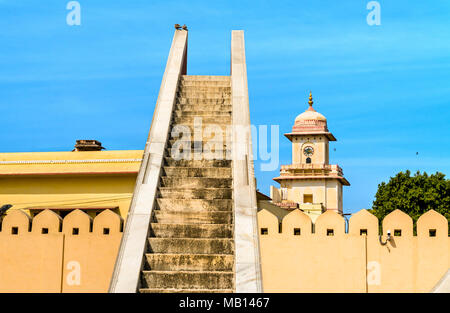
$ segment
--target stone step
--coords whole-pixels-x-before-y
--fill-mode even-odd
[[[181,80],[179,86],[182,87],[200,86],[215,87],[215,86],[220,87],[231,87],[231,82],[229,81],[197,81]]]
[[[179,160],[183,159],[188,160],[224,160],[231,159],[232,155],[231,150],[219,145],[218,147],[213,145],[209,145],[204,147],[198,146],[194,149],[188,145],[183,146],[179,144],[178,146],[166,147],[164,151],[164,156]]]
[[[191,160],[195,159],[196,160],[224,160],[231,159],[232,155],[230,150],[221,150],[221,149],[210,151],[193,150],[189,149],[181,151],[177,147],[165,149],[165,156],[173,158],[177,160]]]
[[[174,177],[162,176],[162,182],[161,186],[164,187],[189,188],[232,188],[232,178],[222,178],[200,177]]]
[[[235,291],[232,289],[189,289],[169,288],[162,289],[154,288],[141,288],[140,290],[139,288],[139,293],[232,293]]]
[[[202,134],[208,135],[212,136],[216,134],[226,134],[227,132],[231,132],[231,123],[218,121],[217,123],[208,122],[204,121],[200,123],[196,122],[195,126],[193,122],[187,121],[182,123],[172,123],[170,131],[171,138],[178,138],[182,136],[182,135],[186,136],[194,134],[194,132],[198,132]],[[177,126],[177,128],[174,127]]]
[[[182,92],[177,92],[177,93],[176,97],[180,99],[180,100],[184,98],[187,99],[200,99],[213,100],[217,99],[224,100],[231,99],[231,94],[223,93],[215,93],[195,92],[188,92],[180,91]]]
[[[226,86],[218,86],[210,85],[207,83],[203,83],[203,85],[190,86],[185,84],[181,85],[178,91],[187,92],[196,92],[215,93],[231,93],[231,87],[230,85]]]
[[[191,81],[226,81],[231,83],[231,76],[227,76],[209,75],[183,75],[181,76],[181,80],[182,82]]]
[[[232,199],[232,188],[185,188],[163,187],[159,187],[159,192],[162,198],[181,199],[203,199],[207,200],[220,199]]]
[[[184,209],[191,211],[205,212],[208,211],[231,211],[233,208],[233,201],[229,199],[212,200],[196,199],[170,199],[158,198],[157,201],[158,207],[160,210],[173,211],[178,211]]]
[[[201,117],[202,119],[211,116],[222,118],[231,117],[231,110],[230,110],[226,112],[222,112],[218,111],[214,112],[202,110],[192,110],[188,111],[180,110],[175,110],[174,115],[174,117],[178,118],[185,117]]]
[[[173,147],[176,142],[179,148],[181,144],[185,148],[195,149],[193,148],[205,150],[208,148],[212,151],[215,151],[215,148],[219,148],[219,150],[229,150],[225,148],[229,147],[228,146],[232,147],[231,143],[227,143],[227,138],[224,136],[217,136],[218,138],[214,138],[214,140],[210,139],[211,140],[205,139],[201,141],[191,141],[183,139],[169,139],[169,148]],[[223,138],[223,141],[216,141],[218,140],[215,140],[219,138]],[[190,138],[193,136],[189,137]]]
[[[192,105],[198,109],[205,106],[218,105],[227,107],[231,108],[231,99],[216,98],[212,99],[204,98],[189,98],[177,97],[176,102],[177,107],[181,105]]]
[[[147,253],[183,253],[190,254],[188,253],[197,254],[233,254],[234,250],[233,243],[233,239],[213,238],[162,238],[150,237],[148,240],[149,244]]]
[[[158,223],[171,224],[190,224],[188,223],[197,224],[231,224],[233,221],[233,215],[232,211],[223,211],[207,212],[189,211],[185,209],[179,211],[175,211],[153,210],[153,218],[152,222]]]
[[[211,142],[213,143],[221,140],[226,143],[227,141],[231,142],[231,134],[232,130],[231,125],[227,125],[219,130],[220,129],[210,129],[212,130],[202,128],[201,132],[199,128],[192,129],[194,128],[186,124],[188,128],[188,132],[184,128],[178,129],[172,128],[169,134],[169,139],[172,140],[172,139],[184,141],[199,142]]]
[[[173,117],[172,122],[172,127],[177,124],[193,126],[194,124],[199,125],[201,124],[216,125],[222,126],[231,124],[231,115],[227,116],[211,115],[207,115],[203,116],[189,116]]]
[[[150,228],[150,236],[154,237],[165,238],[233,238],[233,224],[171,224],[155,223],[151,223]]]
[[[232,112],[232,105],[228,103],[222,104],[224,103],[196,103],[192,101],[189,102],[191,103],[185,104],[179,104],[179,103],[175,105],[174,110],[179,110],[184,112],[191,111],[209,111],[213,113],[220,112]]]
[[[177,97],[186,98],[209,98],[213,99],[220,98],[231,98],[231,88],[228,88],[224,90],[216,90],[213,88],[207,88],[207,90],[198,90],[194,88],[180,88],[179,90],[178,88],[176,95]]]
[[[202,168],[182,167],[163,167],[164,175],[171,177],[173,176],[178,177],[203,177],[224,178],[231,178],[232,173],[230,168],[206,167]]]
[[[193,167],[197,168],[204,167],[227,167],[227,168],[231,167],[231,160],[179,160],[175,160],[171,158],[167,157],[164,157],[164,166],[177,167]]]
[[[233,289],[234,281],[234,272],[227,272],[201,271],[197,272],[185,271],[143,271],[143,279],[142,283],[144,288],[153,288],[164,289],[168,288],[187,289]]]
[[[201,254],[157,254],[153,253],[151,254],[146,254],[146,259],[145,270],[164,271],[232,271],[234,263],[234,255],[214,254],[207,254],[209,255]]]

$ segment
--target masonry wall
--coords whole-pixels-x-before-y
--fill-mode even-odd
[[[332,211],[327,211],[318,218],[313,226],[310,218],[299,210],[295,210],[282,218],[280,231],[278,218],[264,208],[258,214],[258,222],[261,251],[263,286],[265,292],[430,292],[450,267],[450,240],[448,236],[448,222],[446,218],[432,210],[421,216],[417,223],[417,236],[413,236],[413,223],[411,218],[400,210],[393,211],[382,222],[383,234],[381,240],[385,244],[387,231],[391,231],[392,239],[384,245],[379,241],[379,220],[366,210],[362,210],[352,216],[349,222],[348,233],[345,232],[345,222],[342,216]]]
[[[448,221],[441,215],[432,210],[421,216],[417,223],[417,235],[413,236],[413,223],[409,216],[398,210],[391,213],[382,222],[382,243],[386,242],[386,233],[389,229],[393,236],[385,246],[381,244],[378,236],[379,220],[367,211],[363,210],[353,215],[349,222],[348,232],[345,232],[344,218],[332,211],[327,211],[318,218],[314,226],[310,218],[299,210],[294,210],[282,218],[280,233],[278,217],[263,208],[258,214],[258,221],[262,266],[262,276],[264,292],[429,292],[450,268],[450,240],[448,236]],[[106,210],[93,219],[80,210],[73,211],[63,219],[50,210],[45,210],[32,219],[22,210],[13,210],[2,220],[0,235],[0,292],[107,292],[122,234],[123,221],[116,213]]]
[[[105,210],[93,219],[80,210],[73,211],[63,219],[55,213],[49,210],[42,211],[32,219],[23,210],[13,210],[2,220],[0,235],[0,292],[107,292],[122,234],[123,218],[109,210]]]
[[[40,176],[30,176],[0,177],[0,198],[2,204],[13,204],[11,211],[17,209],[21,209],[30,214],[29,208],[52,208],[59,209],[107,207],[118,207],[117,211],[121,216],[126,217],[131,200],[136,179],[136,174],[122,174],[120,175],[68,175],[60,176],[56,175]],[[95,216],[90,213],[92,218]]]

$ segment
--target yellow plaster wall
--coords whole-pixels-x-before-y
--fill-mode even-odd
[[[122,217],[126,217],[130,203],[142,154],[141,150],[119,151],[67,152],[25,153],[0,153],[0,204],[13,204],[13,209],[23,209],[30,214],[29,208],[52,208],[119,207],[118,212]]]
[[[348,234],[345,230],[344,218],[334,211],[327,211],[318,218],[314,226],[316,232],[312,233],[311,220],[308,216],[299,210],[295,210],[282,218],[282,233],[278,233],[278,217],[263,209],[258,214],[258,228],[264,227],[269,229],[268,235],[260,235],[263,286],[265,292],[429,292],[449,269],[450,241],[448,234],[448,223],[445,217],[431,210],[420,218],[417,224],[419,235],[413,236],[411,218],[397,209],[383,219],[383,235],[389,230],[393,233],[395,228],[402,231],[402,237],[395,237],[385,245],[380,244],[378,236],[378,219],[366,210],[362,210],[350,218]],[[429,229],[437,229],[436,237],[429,237]],[[300,228],[302,233],[298,236],[294,235],[293,228]],[[333,236],[327,236],[328,230],[334,230]],[[368,235],[361,235],[361,229],[366,230]],[[385,234],[381,240],[386,241]]]
[[[4,218],[1,224],[0,241],[0,292],[107,292],[122,234],[121,230],[123,223],[121,217],[109,210],[103,212],[93,219],[83,212],[79,210],[74,211],[66,216],[63,220],[52,211],[45,210],[32,219],[23,210],[14,210]],[[79,235],[73,235],[73,228],[79,229]],[[109,229],[109,234],[104,234],[104,228]],[[12,233],[13,228],[17,228],[17,234]],[[48,230],[47,234],[42,233],[43,228]]]

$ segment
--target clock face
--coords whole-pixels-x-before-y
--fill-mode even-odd
[[[313,155],[314,151],[314,149],[310,146],[306,146],[308,147],[305,147],[303,151],[304,155],[309,157]]]

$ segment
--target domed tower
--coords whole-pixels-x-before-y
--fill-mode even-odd
[[[274,178],[280,185],[280,190],[273,187],[271,191],[273,202],[282,207],[290,209],[299,208],[310,215],[313,219],[326,210],[334,210],[343,214],[342,186],[350,186],[349,182],[344,178],[342,170],[338,165],[329,165],[329,142],[337,140],[327,128],[327,119],[313,108],[313,100],[311,92],[308,101],[309,106],[307,110],[296,117],[294,125],[291,132],[284,135],[292,142],[292,165],[282,165],[279,177]]]

